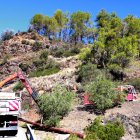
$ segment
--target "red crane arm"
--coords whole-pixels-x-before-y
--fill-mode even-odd
[[[18,77],[23,84],[24,86],[32,97],[35,101],[37,104],[37,97],[38,95],[35,90],[33,90],[31,86],[30,85],[30,84],[21,71],[20,70],[17,74]]]
[[[8,82],[18,77],[18,75],[19,74],[15,73],[14,74],[10,76],[4,80],[0,82],[0,88]]]
[[[14,79],[19,78],[19,79],[23,84],[24,86],[35,101],[37,104],[37,96],[38,96],[36,92],[33,90],[28,81],[25,77],[21,71],[17,71],[19,72],[15,73],[4,80],[0,82],[0,88],[8,82]]]

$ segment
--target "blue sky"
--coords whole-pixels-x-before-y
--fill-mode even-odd
[[[57,9],[61,9],[63,11],[68,11],[71,13],[78,10],[90,12],[92,15],[94,20],[99,11],[102,9],[108,10],[106,11],[111,12],[115,12],[122,18],[123,18],[129,14],[132,14],[138,17],[140,17],[140,0],[0,0],[0,33],[5,30],[8,29],[12,29],[16,31],[20,30],[21,31],[26,31],[29,26],[29,24],[31,17],[37,13],[41,13],[42,14],[51,16]]]

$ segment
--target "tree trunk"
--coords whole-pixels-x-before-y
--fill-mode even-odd
[[[80,37],[80,41],[82,42],[83,36],[82,34]]]
[[[61,36],[62,34],[62,29],[60,29],[59,34],[59,38],[61,42],[62,40]]]
[[[75,41],[75,46],[77,43],[77,37],[75,35],[74,39]]]

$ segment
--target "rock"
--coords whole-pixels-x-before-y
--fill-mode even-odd
[[[112,121],[116,121],[114,120],[120,119],[120,120],[124,125],[126,132],[126,136],[123,137],[122,140],[128,140],[127,137],[131,140],[131,138],[129,138],[130,136],[133,137],[134,140],[137,139],[139,139],[140,137],[140,126],[139,122],[140,118],[140,114],[135,115],[131,117],[125,116],[127,115],[118,114],[116,115],[110,115],[108,119],[104,121],[108,122],[107,121],[107,120]]]
[[[60,134],[54,139],[57,140],[68,140],[70,136],[70,134]]]
[[[41,90],[37,93],[40,95],[41,95],[46,91],[42,90]]]

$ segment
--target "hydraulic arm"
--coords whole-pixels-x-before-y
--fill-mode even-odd
[[[21,71],[17,71],[19,72],[15,73],[4,80],[0,82],[0,88],[10,81],[11,81],[17,78],[22,82],[24,86],[27,90],[36,103],[37,103],[37,97],[38,95],[35,90],[33,90],[28,81],[25,77],[23,73]]]

